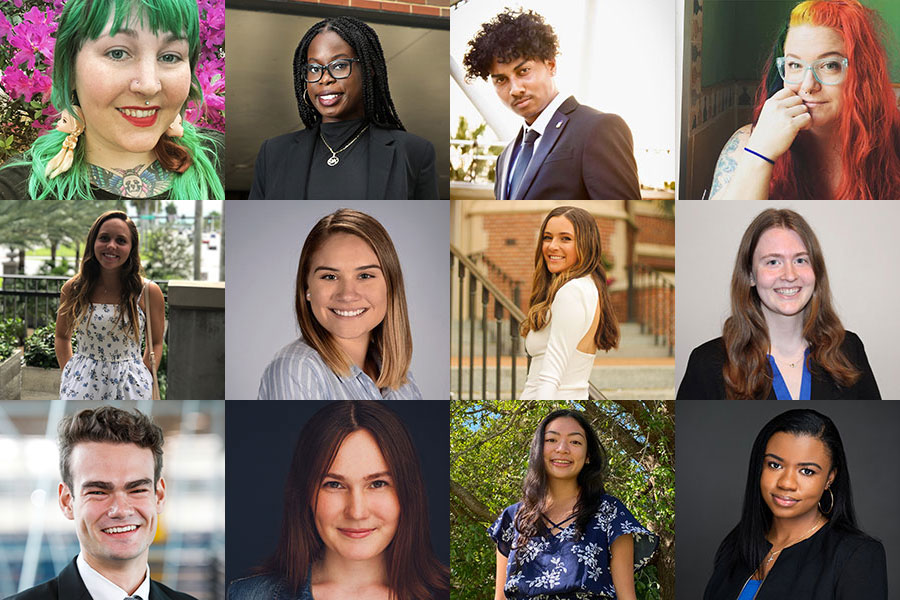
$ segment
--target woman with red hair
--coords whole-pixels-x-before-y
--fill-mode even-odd
[[[754,121],[736,131],[723,148],[716,167],[711,194],[712,199],[900,199],[900,114],[888,73],[886,53],[881,38],[882,23],[876,12],[855,0],[806,0],[793,8],[788,23],[776,41],[757,94]]]

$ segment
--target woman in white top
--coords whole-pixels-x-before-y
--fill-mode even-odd
[[[554,400],[576,400],[588,398],[588,382],[597,348],[607,350],[617,346],[619,338],[618,323],[609,298],[605,271],[601,259],[601,236],[595,220],[585,209],[562,205],[551,211],[544,220],[535,254],[535,269],[528,312],[519,332],[525,339],[526,349],[532,360],[521,399]]]

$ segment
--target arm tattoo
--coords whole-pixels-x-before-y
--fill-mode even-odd
[[[733,156],[741,144],[741,130],[737,130],[731,137],[721,152],[715,170],[713,183],[709,198],[713,198],[719,191],[729,183],[736,167],[737,162]]]
[[[170,178],[171,174],[155,161],[150,166],[140,165],[130,169],[107,169],[94,165],[90,165],[90,172],[91,184],[108,192],[127,198],[148,198],[161,194],[169,188],[171,183]]]

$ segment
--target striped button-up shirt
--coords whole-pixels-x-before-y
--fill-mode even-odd
[[[356,365],[352,365],[350,375],[346,377],[335,374],[327,365],[315,349],[306,344],[303,338],[299,338],[280,350],[266,368],[261,379],[258,395],[258,399],[329,400],[421,400],[422,396],[412,377],[411,372],[407,374],[408,382],[395,390],[378,388],[373,380]]]

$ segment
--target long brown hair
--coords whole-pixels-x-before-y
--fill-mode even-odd
[[[79,271],[70,281],[70,294],[61,302],[58,312],[58,318],[64,316],[69,319],[69,328],[66,335],[71,335],[80,321],[86,317],[90,319],[92,311],[91,294],[99,282],[101,267],[94,253],[94,246],[102,224],[111,219],[119,219],[125,222],[130,232],[132,245],[129,257],[120,269],[121,290],[116,321],[124,330],[130,324],[132,337],[140,345],[141,333],[138,317],[138,306],[137,302],[143,287],[142,269],[139,252],[139,238],[138,231],[134,223],[125,212],[114,210],[105,212],[96,219],[88,233],[84,252]]]
[[[339,233],[352,234],[364,240],[372,249],[377,257],[386,282],[387,294],[387,310],[383,322],[373,329],[371,344],[381,357],[381,370],[375,385],[381,388],[386,387],[395,389],[406,383],[412,352],[412,337],[410,331],[403,278],[399,259],[389,234],[377,220],[367,214],[351,209],[341,209],[322,218],[312,229],[304,242],[297,270],[295,308],[297,318],[304,340],[315,349],[333,372],[344,376],[349,375],[352,361],[334,338],[316,319],[306,298],[311,257],[332,234]]]
[[[449,571],[435,556],[431,547],[426,494],[416,449],[406,428],[395,413],[378,401],[337,401],[329,404],[316,412],[302,428],[297,442],[285,487],[282,533],[276,550],[263,569],[285,579],[295,593],[306,584],[310,566],[324,557],[324,545],[317,532],[313,508],[319,488],[343,441],[351,433],[363,429],[372,434],[382,453],[393,479],[401,509],[400,519],[394,538],[385,550],[388,581],[392,600],[420,600],[432,598],[449,589]]]
[[[602,247],[599,229],[593,216],[584,209],[570,206],[561,206],[552,210],[545,218],[541,226],[534,261],[535,268],[532,280],[532,288],[527,316],[520,327],[520,334],[524,337],[532,330],[537,331],[546,326],[550,319],[550,308],[557,292],[568,281],[590,275],[598,290],[600,301],[600,316],[598,326],[594,336],[594,344],[598,349],[608,350],[617,346],[619,339],[619,330],[616,316],[611,304],[607,283],[607,276],[601,260]],[[554,275],[548,270],[542,251],[544,233],[550,218],[563,216],[573,224],[577,255],[576,263],[572,267]]]
[[[762,234],[775,227],[791,230],[798,234],[806,248],[815,277],[814,291],[804,311],[803,334],[810,347],[809,362],[814,362],[822,368],[841,386],[848,387],[856,382],[860,374],[840,349],[846,333],[833,306],[829,282],[822,251],[815,234],[803,217],[789,209],[767,209],[758,215],[744,233],[737,255],[731,283],[731,315],[723,325],[723,339],[726,351],[723,373],[727,399],[760,399],[768,396],[772,386],[772,376],[767,357],[770,343],[767,327],[757,289],[751,285],[754,252]]]

